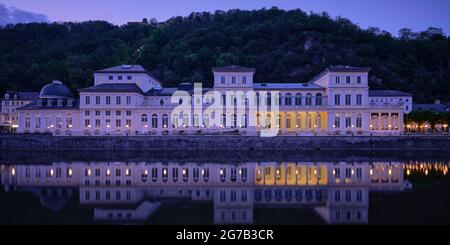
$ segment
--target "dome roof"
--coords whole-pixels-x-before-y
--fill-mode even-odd
[[[71,98],[72,94],[68,88],[60,81],[53,81],[53,82],[44,86],[41,90],[39,96],[39,98]]]

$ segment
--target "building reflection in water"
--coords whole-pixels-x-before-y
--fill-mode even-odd
[[[213,210],[204,212],[213,212],[214,224],[253,224],[254,207],[297,208],[310,206],[327,224],[368,223],[369,191],[402,191],[404,187],[403,171],[406,165],[398,162],[339,162],[335,163],[325,162],[250,162],[238,164],[153,162],[59,162],[48,165],[1,165],[1,181],[6,191],[28,191],[40,198],[42,205],[57,210],[63,208],[71,199],[76,198],[82,206],[93,207],[95,221],[132,222],[140,222],[146,220],[168,200],[187,198],[194,202],[213,202]]]

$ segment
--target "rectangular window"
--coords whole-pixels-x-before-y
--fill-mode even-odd
[[[225,84],[225,77],[223,76],[221,76],[221,84]]]
[[[95,116],[100,116],[100,111],[95,111]]]
[[[131,127],[131,119],[126,119],[126,127]]]
[[[338,76],[336,76],[335,80],[335,84],[340,84],[340,77]]]
[[[356,199],[358,202],[362,202],[362,191],[361,190],[357,190],[357,191],[356,195],[357,193]]]
[[[131,116],[131,111],[126,111],[126,116]]]
[[[246,79],[245,75],[243,78],[242,76],[242,83],[245,84],[246,84],[247,79]]]
[[[95,127],[98,128],[100,127],[100,119],[95,119]]]
[[[346,117],[345,122],[345,126],[346,128],[350,128],[351,126],[351,117],[347,116],[349,117]]]
[[[236,82],[236,77],[234,76],[232,76],[232,84],[235,84]]]
[[[346,190],[346,197],[345,197],[347,202],[350,202],[351,200],[351,191],[350,190]]]
[[[90,127],[90,120],[89,119],[85,119],[85,127]]]
[[[118,80],[122,80],[122,76],[118,76]]]
[[[336,202],[340,202],[340,192],[341,191],[337,190],[335,192],[335,200]]]
[[[361,76],[358,76],[357,79],[357,83],[360,84],[361,84]]]
[[[336,128],[340,128],[340,117],[336,116],[334,122],[335,129]]]
[[[362,118],[361,117],[357,117],[356,120],[356,126],[357,128],[361,128],[362,126]]]
[[[85,111],[85,116],[89,116],[90,115],[90,111]]]
[[[116,111],[116,116],[121,116],[121,111]]]
[[[359,94],[357,96],[357,105],[362,105],[362,96],[363,95]]]
[[[106,96],[106,104],[109,105],[111,104],[111,97],[110,96]]]
[[[121,127],[121,120],[120,119],[116,119],[116,127]]]
[[[349,84],[350,84],[351,80],[351,78],[352,77],[348,76],[346,78],[346,83]]]
[[[340,95],[336,94],[338,95],[335,95],[335,105],[340,105]]]
[[[351,105],[351,95],[346,95],[345,98],[345,105]]]
[[[111,111],[107,110],[109,111],[105,111],[105,115],[108,116],[112,115],[111,114]]]
[[[109,76],[109,80],[113,80],[113,76]]]
[[[127,76],[127,80],[132,80],[132,76]]]
[[[116,96],[116,105],[120,105],[121,103],[121,97],[120,96]]]
[[[131,96],[127,96],[126,99],[126,103],[127,105],[131,105]]]
[[[85,104],[88,105],[90,104],[90,96],[86,96],[85,99]]]

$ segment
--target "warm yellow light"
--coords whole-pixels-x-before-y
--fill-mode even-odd
[[[370,125],[370,128],[373,128],[373,125]]]
[[[186,169],[183,169],[182,173],[184,174],[182,175],[186,175]]]
[[[88,128],[91,128],[91,125],[88,125]]]
[[[72,176],[72,171],[71,167],[68,171],[68,175],[71,176]]]
[[[11,171],[11,175],[14,176],[15,176],[16,172],[15,168],[12,168]]]
[[[91,170],[89,168],[87,172],[88,176],[91,176]]]
[[[428,169],[425,169],[425,175],[428,175]]]
[[[334,169],[333,171],[333,175],[336,175],[336,171]]]
[[[242,170],[239,170],[239,175],[242,175]]]
[[[205,172],[205,170],[203,168],[201,172],[202,176],[204,176]]]
[[[110,169],[107,169],[106,171],[106,175],[109,176],[110,176]]]
[[[390,175],[392,175],[392,170],[390,168],[388,171],[389,176]]]
[[[220,171],[220,175],[223,175],[224,172],[222,168]]]
[[[299,172],[298,171],[297,169],[295,173],[296,173],[296,174],[297,176]]]
[[[317,169],[315,169],[314,172],[315,175],[317,175]]]
[[[50,169],[50,176],[53,176],[54,174],[54,170],[52,169]]]
[[[148,175],[148,170],[145,170],[144,173],[146,175]]]
[[[353,174],[354,176],[355,172],[352,168],[351,173],[352,176]]]
[[[72,128],[72,124],[69,124],[69,128]]]
[[[166,176],[167,174],[167,169],[164,169],[163,171],[163,175]]]
[[[373,169],[370,169],[369,173],[371,174],[369,175],[373,175]]]
[[[107,128],[110,128],[110,125],[108,123]]]
[[[127,169],[125,171],[126,176],[129,176],[130,175],[130,171],[131,170]]]
[[[410,174],[410,170],[408,169],[406,173],[409,177]]]

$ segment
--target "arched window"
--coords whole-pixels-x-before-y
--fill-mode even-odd
[[[172,127],[174,128],[178,128],[179,126],[179,115],[172,115]]]
[[[244,114],[242,118],[242,128],[247,128],[248,122],[248,118],[247,114]]]
[[[271,128],[271,114],[267,114],[266,119],[265,127],[267,128]]]
[[[208,114],[204,114],[203,117],[203,124],[205,128],[208,128],[210,126],[209,123],[209,116]]]
[[[311,93],[308,93],[306,96],[305,105],[307,106],[311,106],[312,104],[312,97]]]
[[[295,105],[298,106],[302,105],[302,97],[301,93],[297,93],[295,99]]]
[[[356,128],[361,128],[362,126],[362,118],[361,114],[357,114],[356,121]]]
[[[194,114],[193,121],[193,123],[194,127],[198,128],[200,127],[199,116],[198,114]]]
[[[287,106],[291,106],[292,104],[292,97],[290,93],[289,93],[285,95],[285,105]]]
[[[232,128],[236,128],[237,126],[237,116],[238,115],[234,114],[232,116]]]
[[[142,114],[141,119],[141,123],[142,125],[146,125],[148,121],[148,117],[147,114]]]
[[[224,114],[222,114],[221,127],[226,127],[226,115]]]
[[[279,114],[276,115],[276,120],[277,128],[280,128],[281,126],[281,115]]]
[[[286,117],[286,128],[291,128],[291,114],[287,114]]]
[[[317,106],[321,106],[322,104],[322,95],[323,94],[320,93],[316,94],[316,104]]]
[[[153,114],[152,117],[152,128],[158,128],[158,116],[155,114]]]
[[[169,123],[168,116],[167,114],[163,114],[162,118],[162,122],[163,128],[168,128]]]

